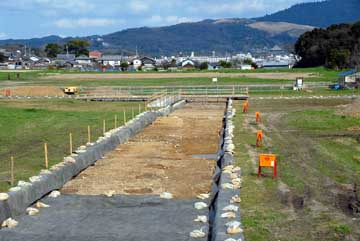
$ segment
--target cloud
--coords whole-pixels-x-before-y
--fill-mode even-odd
[[[129,4],[130,10],[135,11],[133,12],[138,13],[145,12],[149,10],[149,6],[143,1],[131,1]]]
[[[7,39],[9,36],[5,33],[0,33],[0,39]]]
[[[59,28],[77,28],[96,27],[102,27],[115,25],[123,22],[123,20],[116,19],[118,20],[103,18],[84,18],[74,19],[64,18],[58,20],[54,22],[54,25]]]
[[[181,17],[172,15],[168,16],[153,15],[149,18],[146,21],[144,21],[152,26],[161,26],[173,24],[177,24],[187,22],[193,22],[198,20],[196,19],[185,17]]]
[[[68,11],[72,13],[87,13],[92,11],[96,9],[96,5],[90,1],[82,0],[75,0],[77,1],[71,0],[35,0],[35,1],[39,6],[40,7],[47,9],[45,10],[54,11]]]

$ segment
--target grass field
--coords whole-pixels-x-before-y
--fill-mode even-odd
[[[251,241],[276,240],[360,240],[359,219],[349,208],[350,201],[358,198],[354,192],[354,184],[360,184],[360,133],[358,129],[360,125],[360,118],[338,113],[352,100],[255,100],[250,102],[250,114],[237,114],[235,133],[236,156],[238,163],[242,168],[243,180],[241,210],[246,239]],[[260,153],[276,153],[279,161],[279,177],[276,181],[271,178],[271,170],[265,171],[267,177],[257,178],[257,160]],[[257,129],[262,129],[265,135],[263,148],[255,148],[255,138]],[[260,111],[262,115],[262,123],[258,127],[255,123],[255,111]],[[359,112],[360,107],[353,106]],[[236,107],[240,110],[241,104]]]
[[[0,178],[0,191],[6,191],[10,186],[8,182],[9,178],[10,157],[14,155],[15,161],[15,170],[16,180],[27,180],[30,176],[38,174],[40,170],[44,168],[44,156],[43,145],[47,141],[49,152],[49,162],[51,166],[63,160],[63,157],[69,154],[69,133],[73,133],[74,150],[81,145],[87,144],[87,126],[91,125],[92,141],[94,141],[103,133],[103,120],[106,120],[106,130],[114,128],[114,119],[116,114],[120,126],[123,122],[123,112],[125,109],[128,119],[132,117],[132,108],[137,114],[139,103],[115,102],[117,103],[99,102],[87,102],[68,100],[50,100],[17,101],[13,100],[11,101],[0,101]]]
[[[0,83],[8,80],[8,75],[10,75],[10,82],[16,83],[19,82],[23,85],[38,85],[61,86],[69,85],[82,86],[148,86],[171,85],[212,85],[211,77],[201,77],[201,74],[208,75],[209,73],[232,74],[238,74],[238,77],[225,77],[219,78],[218,84],[294,84],[295,77],[290,80],[286,77],[286,73],[293,75],[300,74],[298,75],[312,73],[310,77],[305,81],[312,82],[336,82],[338,71],[329,70],[322,68],[309,68],[307,69],[286,69],[268,70],[260,69],[253,71],[244,71],[232,69],[226,69],[215,71],[201,71],[165,72],[150,72],[150,74],[156,74],[160,78],[150,79],[146,79],[142,78],[143,72],[122,73],[118,73],[119,79],[107,79],[107,76],[114,74],[110,72],[101,74],[104,78],[101,77],[89,80],[81,76],[87,76],[98,75],[98,72],[63,71],[56,71],[52,70],[44,71],[21,72],[18,80],[15,72],[0,72]],[[272,79],[268,76],[265,78],[261,78],[261,74],[280,74],[284,76],[284,79]],[[192,74],[194,73],[200,73],[199,77],[181,77],[182,74]],[[133,77],[129,79],[120,77],[129,74]],[[160,77],[169,74],[173,77],[165,78]],[[71,75],[75,76],[72,78],[67,78]],[[250,77],[254,75],[257,77]],[[136,76],[140,76],[138,79]],[[248,76],[244,75],[251,74]]]

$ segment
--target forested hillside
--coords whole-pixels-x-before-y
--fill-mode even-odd
[[[303,3],[297,4],[287,9],[256,19],[260,21],[285,22],[322,27],[327,27],[333,24],[346,23],[350,23],[355,22],[360,20],[360,0],[329,0],[327,1],[320,1],[307,3]]]
[[[304,33],[299,39],[295,45],[295,52],[302,58],[298,65],[300,67],[307,67],[320,66],[324,65],[331,68],[341,69],[348,68],[360,68],[360,21],[353,24],[345,24],[333,25],[326,29],[315,29],[312,31]]]

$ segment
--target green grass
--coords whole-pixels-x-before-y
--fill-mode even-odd
[[[316,109],[314,110],[310,110],[296,111],[291,113],[288,117],[288,122],[290,126],[295,127],[299,129],[313,132],[316,131],[329,131],[333,133],[338,133],[336,132],[344,131],[349,128],[360,124],[359,118],[336,114],[336,111],[333,109],[322,109],[320,110]]]
[[[43,70],[39,71],[20,72],[20,77],[18,80],[15,72],[0,72],[0,81],[7,80],[9,74],[12,81],[20,81],[28,85],[47,85],[62,86],[66,85],[87,86],[140,86],[163,85],[208,85],[212,84],[210,78],[186,78],[164,79],[144,79],[100,80],[93,80],[91,81],[74,79],[72,80],[41,80],[38,78],[45,76],[55,74],[71,74],[75,73],[82,74],[99,74],[99,72],[91,72],[56,70]],[[196,70],[176,72],[174,73],[185,73],[189,72],[194,73],[202,72],[223,73],[298,73],[313,73],[312,77],[304,81],[309,82],[336,82],[338,71],[330,70],[322,68],[306,68],[304,69],[283,69],[267,70],[261,69],[249,71],[245,71],[234,69],[224,69],[216,71],[200,71]],[[270,80],[258,78],[250,78],[243,76],[245,77],[229,78],[220,78],[218,85],[219,84],[270,84],[293,84],[295,80]],[[143,72],[125,72],[135,75]],[[155,72],[159,74],[164,73],[170,73],[168,72]],[[106,72],[102,74],[110,74],[113,72]]]
[[[31,176],[38,174],[39,171],[44,168],[44,142],[48,143],[50,166],[63,160],[63,157],[69,154],[69,133],[71,132],[73,136],[74,150],[81,145],[87,144],[87,126],[91,125],[92,141],[95,141],[98,137],[102,135],[103,127],[103,120],[106,120],[106,130],[113,129],[115,115],[117,115],[119,125],[123,124],[123,110],[126,110],[127,119],[131,119],[132,113],[132,108],[137,114],[138,110],[138,103],[117,102],[115,103],[85,102],[69,100],[44,101],[38,100],[36,101],[0,101],[0,131],[0,191],[6,191],[10,186],[8,182],[9,178],[9,160],[12,155],[15,159],[15,174],[16,180],[25,180]]]
[[[243,181],[241,195],[242,200],[241,204],[242,218],[246,240],[257,241],[266,240],[343,240],[350,235],[359,238],[360,234],[356,230],[356,222],[335,207],[334,195],[329,192],[327,184],[330,180],[340,185],[360,182],[360,150],[358,141],[354,136],[355,132],[347,131],[349,127],[360,126],[360,119],[347,116],[336,115],[334,106],[349,104],[351,100],[250,100],[250,113],[246,115],[239,113],[241,109],[241,103],[236,105],[238,112],[235,122],[235,137],[234,141],[236,148],[235,158],[242,169],[242,177]],[[293,210],[280,198],[278,185],[280,181],[287,185],[293,198],[306,196],[310,195],[309,199],[314,199],[326,208],[315,212],[310,209],[312,205],[309,200],[305,199],[305,209]],[[256,178],[258,153],[277,153],[279,164],[278,168],[279,180],[271,180],[271,169],[265,172],[268,177]],[[263,147],[259,148],[254,147],[256,135],[254,131],[260,128],[254,124],[255,110],[263,113],[262,121],[266,138]],[[335,136],[342,133],[346,136]]]

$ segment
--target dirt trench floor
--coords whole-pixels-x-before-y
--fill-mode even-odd
[[[160,118],[154,123],[127,143],[119,146],[93,166],[80,173],[78,177],[67,183],[62,190],[63,193],[85,195],[100,195],[113,190],[117,194],[127,194],[132,195],[159,194],[163,192],[171,192],[175,198],[193,198],[202,193],[207,193],[211,191],[212,177],[215,167],[215,158],[218,150],[223,116],[225,109],[225,103],[211,105],[196,103],[192,103],[166,117]]]

